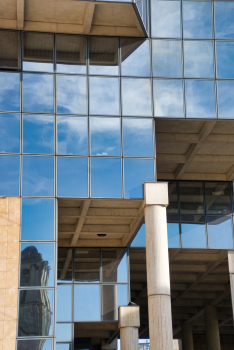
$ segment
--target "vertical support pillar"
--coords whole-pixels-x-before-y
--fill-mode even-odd
[[[157,182],[155,183],[144,183],[145,220],[146,244],[147,285],[148,295],[149,332],[150,336],[150,344],[151,350],[173,350],[172,320],[171,311],[170,282],[168,249],[167,226],[166,208],[168,204],[168,184]]]
[[[183,323],[181,327],[182,329],[182,350],[194,350],[193,341],[192,325],[187,323]]]
[[[220,343],[219,327],[218,322],[217,311],[217,307],[214,305],[206,305],[204,309],[205,318],[206,336],[207,350],[221,350]]]
[[[232,302],[232,306],[233,318],[234,320],[234,251],[229,251],[228,254],[228,262],[229,268],[230,286],[231,296]]]
[[[120,332],[121,350],[138,350],[138,329],[140,326],[140,317],[139,306],[123,306],[119,307],[119,326]]]

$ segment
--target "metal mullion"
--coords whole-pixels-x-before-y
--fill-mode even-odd
[[[181,220],[180,202],[180,198],[179,185],[179,181],[176,181],[177,194],[178,208],[178,219],[179,227],[180,243],[180,248],[184,248],[182,246],[182,235]]]

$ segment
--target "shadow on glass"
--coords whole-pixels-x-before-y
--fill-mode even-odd
[[[230,214],[232,209],[231,208],[231,191],[230,182],[206,182],[205,184],[206,202],[206,210],[207,214]]]
[[[190,213],[195,214],[204,214],[204,204],[203,187],[203,183],[201,182],[192,182],[186,181],[184,182],[179,182],[180,204],[180,211],[183,215],[183,213],[188,214]]]
[[[128,276],[127,257],[127,253],[126,249],[118,248],[111,248],[107,249],[102,249],[102,270],[103,282],[108,282],[127,283],[128,281]]]
[[[0,65],[1,67],[18,68],[20,67],[19,46],[19,32],[17,31],[10,31],[0,30]]]
[[[128,304],[128,285],[118,285],[114,284],[116,285],[103,285],[102,288],[103,307],[102,314],[102,321],[111,321],[118,320],[118,307],[121,306],[127,306]]]
[[[74,266],[75,282],[90,283],[96,283],[100,282],[100,249],[80,249],[76,248],[74,252]]]
[[[72,282],[72,249],[70,248],[58,248],[58,259],[57,278],[57,282],[60,283],[68,283]]]

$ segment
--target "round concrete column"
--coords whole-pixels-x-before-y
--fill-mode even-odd
[[[119,307],[119,326],[120,332],[121,350],[138,350],[138,329],[140,326],[140,318],[139,307],[137,306],[128,306],[126,307],[122,306],[124,307]]]
[[[190,324],[183,323],[181,327],[182,329],[182,350],[194,350],[193,342],[192,325]]]
[[[207,350],[221,350],[220,341],[219,328],[217,314],[217,310],[216,306],[212,305],[206,305],[204,310],[205,314],[205,318],[206,336]]]

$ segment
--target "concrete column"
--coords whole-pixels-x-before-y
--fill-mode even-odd
[[[219,328],[217,314],[217,307],[214,305],[206,305],[204,309],[205,318],[206,336],[207,350],[221,350],[220,341]]]
[[[167,226],[166,207],[168,204],[168,183],[144,183],[145,220],[146,244],[147,283],[148,297],[149,330],[150,338],[150,344],[151,350],[173,350],[172,320],[171,311],[170,282],[169,268],[168,249]]]
[[[193,341],[192,325],[187,323],[183,323],[181,327],[182,331],[182,350],[194,350]]]
[[[233,318],[234,320],[234,251],[229,251],[228,254],[228,261],[229,269],[230,285],[231,294],[232,304]]]
[[[137,306],[122,306],[120,307],[119,308],[119,326],[120,332],[121,350],[138,350],[138,329],[140,326],[140,316],[139,307]]]

